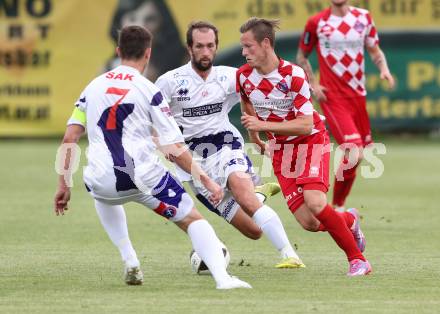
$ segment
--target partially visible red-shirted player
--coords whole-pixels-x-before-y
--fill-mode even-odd
[[[366,96],[364,66],[364,46],[380,71],[380,78],[388,81],[391,88],[394,88],[394,80],[388,68],[384,53],[378,46],[379,41],[376,29],[369,12],[366,10],[349,6],[347,0],[331,0],[331,6],[310,18],[307,22],[301,39],[297,57],[298,64],[303,67],[309,78],[315,97],[319,102],[336,142],[344,149],[345,155],[341,163],[335,178],[333,197],[333,205],[343,210],[345,201],[350,191],[356,176],[356,169],[362,158],[361,149],[372,142],[369,118],[366,109]],[[315,80],[311,66],[307,58],[315,47],[317,51],[320,75],[320,83]],[[352,147],[359,148],[360,154],[353,154],[352,158],[348,159],[348,150]]]
[[[263,150],[270,150],[274,172],[277,177],[290,210],[301,225],[308,231],[328,231],[337,244],[345,251],[350,264],[348,276],[366,275],[371,272],[371,266],[362,254],[364,238],[359,226],[358,216],[350,212],[338,213],[327,203],[326,194],[328,187],[329,155],[329,138],[322,119],[314,109],[310,99],[310,90],[304,70],[298,66],[278,58],[274,50],[275,30],[278,26],[278,21],[255,18],[251,18],[240,28],[242,52],[248,62],[237,70],[237,88],[241,94],[243,110],[242,123],[248,129],[251,140]],[[267,147],[258,135],[260,131],[266,132],[271,144]]]

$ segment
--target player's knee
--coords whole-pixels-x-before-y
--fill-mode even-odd
[[[237,202],[244,211],[249,214],[253,214],[262,204],[260,203],[258,199],[253,192],[251,193],[243,193],[243,195],[239,197],[239,199],[235,198]]]
[[[304,230],[312,232],[317,232],[319,229],[319,221],[315,219],[307,219],[297,218],[297,220]]]
[[[178,221],[175,221],[175,224],[180,228],[186,232],[187,229],[189,225],[193,222],[197,220],[204,219],[204,218],[196,208],[195,207],[191,209],[191,210],[184,218]]]
[[[320,212],[326,205],[327,203],[326,199],[325,199],[318,197],[312,197],[305,199],[305,203],[308,208],[311,212],[315,214]]]

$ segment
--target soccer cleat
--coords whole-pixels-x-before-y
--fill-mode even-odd
[[[355,260],[350,261],[349,270],[347,274],[347,276],[353,277],[356,276],[362,276],[367,275],[372,272],[372,268],[368,261],[363,261],[359,259],[355,259]]]
[[[269,182],[262,185],[256,186],[254,190],[257,194],[258,193],[262,194],[265,198],[266,199],[277,194],[281,191],[280,185],[277,183],[273,182]]]
[[[292,257],[288,257],[290,258],[285,258],[281,260],[281,262],[276,265],[275,264],[275,268],[280,268],[278,269],[287,268],[304,268],[306,267],[304,263],[299,259]]]
[[[230,276],[228,279],[219,283],[217,283],[216,289],[223,290],[233,289],[240,288],[244,288],[251,289],[252,287],[250,284],[246,282],[241,280],[234,276]]]
[[[355,219],[354,223],[350,229],[353,235],[358,247],[361,252],[364,252],[366,245],[366,240],[364,235],[360,228],[360,217],[357,209],[355,208],[348,208],[347,212],[353,215]]]
[[[127,285],[142,285],[143,283],[143,273],[138,265],[134,267],[125,267],[124,276],[124,280]]]

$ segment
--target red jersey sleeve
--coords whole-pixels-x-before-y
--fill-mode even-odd
[[[300,39],[300,42],[299,47],[302,51],[310,54],[318,41],[317,30],[317,22],[315,17],[311,17],[307,22],[303,33]]]
[[[370,13],[367,13],[367,18],[368,22],[366,35],[365,40],[365,45],[368,47],[373,47],[379,44],[379,39],[378,35],[377,30],[373,21],[371,17]]]
[[[240,82],[240,78],[241,72],[239,67],[236,72],[236,92],[240,94],[241,100],[245,101],[249,101],[249,99],[242,87]]]
[[[314,111],[311,99],[310,85],[309,84],[305,72],[302,68],[298,66],[294,66],[292,70],[292,75],[291,90],[294,94],[293,105],[297,112],[297,116],[306,115],[312,115]]]

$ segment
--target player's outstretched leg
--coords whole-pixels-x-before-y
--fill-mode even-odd
[[[253,288],[249,284],[239,279],[228,274],[226,270],[226,266],[221,243],[212,227],[200,214],[194,207],[191,212],[184,218],[176,223],[182,230],[186,231],[191,240],[193,248],[208,267],[216,283],[216,288],[222,290],[226,289],[245,288]]]
[[[122,205],[110,205],[95,199],[95,205],[98,216],[103,226],[114,245],[119,249],[124,265],[124,280],[127,285],[141,285],[143,282],[143,274],[140,268],[140,264],[134,249],[129,238],[125,212]]]
[[[228,180],[229,188],[237,202],[246,213],[251,216],[256,225],[261,229],[274,246],[280,253],[282,260],[279,264],[276,265],[277,268],[300,268],[305,266],[291,245],[279,216],[273,209],[266,205],[263,205],[260,200],[256,197],[252,181],[243,173],[235,172],[229,175]]]
[[[331,205],[326,204],[327,199],[324,192],[317,190],[304,190],[303,194],[305,203],[308,208],[323,225],[337,244],[345,253],[350,264],[348,276],[357,276],[369,274],[372,270],[372,268],[359,249],[351,231],[341,214],[336,212]]]

